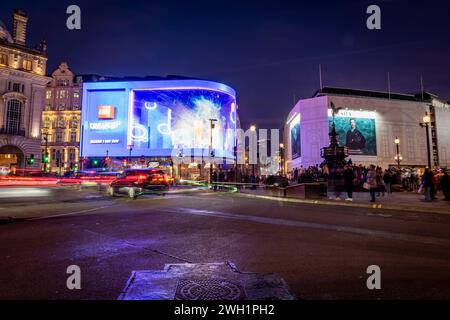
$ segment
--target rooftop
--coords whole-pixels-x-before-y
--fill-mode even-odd
[[[411,101],[415,101],[419,102],[424,101],[429,101],[433,98],[438,98],[438,96],[434,94],[427,92],[415,94],[409,94],[401,93],[377,91],[368,90],[360,89],[344,88],[332,87],[325,87],[322,89],[317,91],[312,97],[318,97],[328,95],[335,95],[354,96],[375,98],[396,100]]]

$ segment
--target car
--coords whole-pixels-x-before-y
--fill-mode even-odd
[[[170,189],[170,185],[173,184],[173,178],[159,169],[127,169],[114,180],[110,184],[108,190],[108,194],[113,197],[119,194],[127,194],[130,198],[134,199],[138,196],[147,193],[153,193],[158,192],[163,195]]]

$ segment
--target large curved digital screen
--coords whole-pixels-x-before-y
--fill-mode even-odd
[[[133,156],[169,156],[180,153],[209,158],[211,142],[215,157],[233,158],[235,139],[237,112],[235,93],[230,87],[214,82],[194,80],[118,82],[85,83],[83,102],[83,117],[82,156],[95,157],[108,155],[113,156],[129,156],[130,149]]]

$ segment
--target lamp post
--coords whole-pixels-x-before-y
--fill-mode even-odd
[[[282,143],[281,142],[279,146],[280,148],[280,175],[283,176],[284,176],[284,144]]]
[[[179,161],[179,169],[178,167],[179,175],[179,181],[181,181],[181,176],[182,178],[181,172],[182,164],[182,160],[184,156],[183,151],[181,150],[178,155]]]
[[[48,154],[48,132],[45,132],[44,134],[43,132],[45,144],[44,159],[44,173],[48,172],[47,171]]]
[[[429,129],[429,125],[431,121],[431,119],[428,113],[427,111],[423,117],[423,122],[419,123],[421,127],[425,128],[426,132],[427,150],[428,168],[431,169],[431,163],[430,146]]]
[[[400,143],[400,140],[397,136],[394,141],[394,142],[396,146],[396,155],[395,160],[397,161],[397,165],[399,171],[400,169],[400,163],[402,159],[401,159],[399,147]]]
[[[128,162],[128,166],[131,167],[131,154],[133,149],[132,146],[129,146],[129,153]]]
[[[210,123],[210,182],[212,185],[213,179],[213,160],[214,156],[213,149],[213,130],[215,127],[215,122],[219,121],[216,119],[209,119]]]
[[[252,163],[252,179],[254,180],[255,178],[255,165],[256,164]],[[252,132],[256,132],[257,128],[255,124],[252,124],[250,127],[250,131]],[[249,160],[250,158],[250,153],[251,151],[249,147],[249,149]],[[252,144],[249,145],[252,146]],[[256,181],[252,181],[254,182]]]

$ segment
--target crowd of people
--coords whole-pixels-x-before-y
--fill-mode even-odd
[[[367,190],[370,194],[370,201],[375,202],[376,196],[384,196],[392,193],[394,184],[398,190],[416,192],[423,194],[425,201],[431,201],[437,199],[436,195],[438,190],[441,190],[444,196],[444,200],[450,201],[450,183],[448,173],[445,169],[439,169],[431,170],[427,168],[424,171],[411,169],[406,169],[399,170],[396,168],[384,169],[378,166],[372,165],[367,167],[362,165],[356,165],[349,163],[342,168],[338,170],[338,174],[343,184],[337,184],[332,187],[337,191],[336,196],[338,198],[341,192],[347,192],[347,201],[352,201],[354,192]],[[330,170],[326,164],[321,166],[318,165],[306,167],[301,166],[288,173],[288,178],[291,183],[303,183],[323,181],[327,181],[330,174]]]

